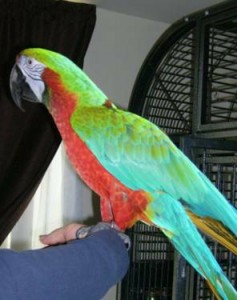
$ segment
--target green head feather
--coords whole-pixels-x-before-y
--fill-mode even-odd
[[[72,93],[80,95],[80,105],[95,106],[103,104],[107,98],[107,97],[90,79],[78,66],[69,59],[61,54],[48,50],[40,48],[31,48],[23,50],[23,51],[19,54],[34,58],[39,62],[45,65],[45,67],[51,70],[55,73],[60,76],[61,81],[66,90]]]

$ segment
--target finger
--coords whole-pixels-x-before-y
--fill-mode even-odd
[[[59,228],[48,234],[40,235],[40,237],[39,238],[42,243],[46,245],[53,245],[63,243],[67,242],[66,241],[64,230],[66,229],[62,228]]]
[[[83,224],[73,223],[57,229],[48,234],[42,235],[39,237],[41,242],[46,245],[51,245],[60,244],[64,243],[68,241],[76,238],[76,232],[82,225]]]

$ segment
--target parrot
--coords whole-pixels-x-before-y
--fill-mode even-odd
[[[22,102],[28,101],[45,105],[51,115],[60,133],[69,159],[75,170],[86,184],[99,195],[102,222],[114,222],[121,232],[133,226],[138,221],[157,227],[165,234],[176,249],[205,279],[217,299],[237,299],[237,292],[224,273],[207,245],[200,234],[199,230],[216,240],[237,255],[237,211],[214,185],[171,140],[166,133],[153,123],[146,119],[128,111],[118,108],[88,76],[88,75],[73,62],[62,54],[47,49],[37,48],[28,48],[23,50],[18,54],[10,75],[10,89],[13,100],[17,106],[23,109]]]

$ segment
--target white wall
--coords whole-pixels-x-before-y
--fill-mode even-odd
[[[140,67],[149,51],[158,38],[169,25],[165,23],[152,21],[146,19],[125,15],[102,9],[97,9],[97,22],[95,30],[86,56],[84,68],[87,73],[104,92],[111,99],[116,103],[118,103],[126,108],[130,97],[133,85]]]

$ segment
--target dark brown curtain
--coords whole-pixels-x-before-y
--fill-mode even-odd
[[[95,26],[95,6],[90,5],[51,0],[0,0],[0,243],[4,240],[23,212],[31,199],[58,147],[61,140],[58,132],[50,116],[44,107],[28,103],[24,106],[25,112],[20,111],[12,102],[9,91],[9,75],[17,53],[24,48],[33,47],[47,48],[64,54],[82,67],[85,54]]]

